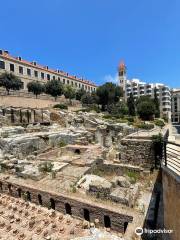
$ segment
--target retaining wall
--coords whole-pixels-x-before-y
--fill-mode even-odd
[[[163,167],[162,172],[163,192],[164,213],[164,225],[166,229],[173,230],[173,234],[169,234],[169,239],[174,240],[178,240],[180,236],[180,176],[176,175],[176,174],[166,167]]]

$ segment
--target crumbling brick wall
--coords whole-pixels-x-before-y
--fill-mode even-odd
[[[99,205],[95,203],[94,205],[93,205],[88,202],[84,201],[80,201],[74,198],[67,196],[62,195],[58,195],[54,193],[46,192],[45,191],[32,188],[25,186],[21,186],[16,184],[12,184],[7,181],[5,181],[0,183],[0,191],[6,194],[9,194],[15,197],[19,197],[19,193],[18,189],[22,190],[21,191],[21,197],[23,197],[25,193],[29,192],[30,194],[30,201],[36,204],[39,204],[38,195],[38,193],[41,197],[42,201],[42,205],[49,208],[50,206],[50,199],[54,199],[53,200],[55,204],[55,210],[60,211],[58,212],[66,213],[65,204],[68,203],[71,207],[71,211],[73,216],[75,217],[84,218],[84,209],[88,210],[90,219],[92,222],[96,219],[99,219],[100,225],[104,227],[104,217],[107,216],[110,218],[111,224],[111,229],[123,233],[126,225],[133,220],[133,217],[128,215],[122,214]]]

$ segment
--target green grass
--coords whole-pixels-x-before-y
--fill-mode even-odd
[[[67,145],[62,139],[59,143],[59,147],[62,148],[60,147],[65,147]]]
[[[136,183],[139,179],[140,178],[140,174],[139,173],[134,171],[128,170],[128,172],[127,170],[125,174],[129,177],[130,181],[132,184]]]

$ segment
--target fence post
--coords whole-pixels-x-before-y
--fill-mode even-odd
[[[165,166],[167,166],[167,141],[164,141],[164,156]]]

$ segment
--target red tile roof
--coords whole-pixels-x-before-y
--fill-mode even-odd
[[[61,70],[59,70],[59,74],[57,70],[50,69],[46,69],[47,66],[44,66],[36,63],[36,65],[33,64],[33,62],[30,62],[21,58],[21,60],[18,59],[18,57],[11,56],[9,53],[3,51],[3,54],[0,56],[3,56],[5,59],[14,61],[20,64],[24,64],[30,67],[33,67],[38,69],[44,71],[48,72],[52,74],[58,74],[62,76],[67,77],[71,79],[82,83],[92,85],[90,86],[96,87],[96,84],[92,83],[91,81],[82,79],[72,75],[70,75],[67,73]]]

